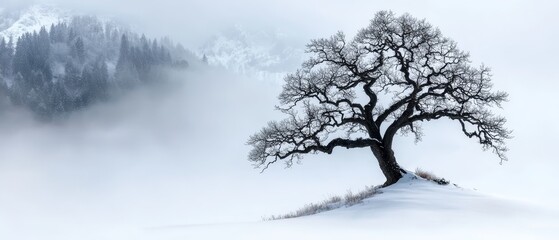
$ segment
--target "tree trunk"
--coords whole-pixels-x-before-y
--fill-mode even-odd
[[[397,182],[403,175],[406,171],[402,169],[396,161],[394,153],[391,149],[384,149],[377,147],[372,146],[371,149],[378,161],[380,167],[383,173],[387,180],[382,186],[385,187],[393,184]]]

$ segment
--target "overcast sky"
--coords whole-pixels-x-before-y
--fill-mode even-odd
[[[78,114],[61,123],[45,125],[28,119],[26,113],[15,110],[5,114],[0,121],[0,191],[0,233],[8,215],[12,232],[32,226],[45,234],[69,223],[78,226],[75,231],[83,230],[85,223],[104,225],[104,221],[125,222],[132,227],[252,219],[286,210],[337,193],[383,182],[383,177],[368,151],[336,151],[332,156],[316,155],[305,158],[302,165],[286,171],[279,165],[262,174],[252,169],[246,158],[246,138],[266,123],[282,116],[272,110],[282,86],[221,73],[202,72],[176,76],[175,83],[161,89],[136,91],[114,105],[99,106]],[[461,185],[483,192],[557,207],[559,192],[556,149],[559,133],[556,92],[559,87],[557,68],[559,52],[559,29],[558,4],[553,1],[329,1],[264,1],[250,0],[228,1],[114,0],[62,1],[37,1],[54,2],[64,8],[116,18],[152,36],[169,36],[190,48],[196,48],[215,33],[237,24],[253,30],[274,29],[286,35],[296,44],[305,44],[311,38],[326,37],[341,29],[351,37],[360,28],[366,26],[377,10],[391,10],[398,14],[408,12],[439,27],[443,34],[455,40],[461,49],[469,51],[474,64],[484,63],[492,68],[495,88],[509,92],[510,100],[499,112],[508,118],[514,137],[509,143],[509,161],[500,166],[498,158],[463,136],[455,123],[445,121],[426,124],[424,141],[416,145],[410,137],[397,139],[396,154],[402,166],[409,169],[424,168]],[[31,3],[17,0],[0,0],[8,6],[15,7]],[[213,211],[199,207],[208,203],[214,206]],[[219,203],[224,201],[235,204],[235,209]],[[43,221],[51,221],[52,225],[40,227]]]

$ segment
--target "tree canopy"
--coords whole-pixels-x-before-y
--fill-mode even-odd
[[[248,144],[253,146],[248,157],[256,166],[265,169],[278,161],[284,161],[289,167],[304,154],[321,152],[330,154],[336,147],[351,148],[370,148],[387,180],[386,186],[395,182],[406,172],[397,163],[392,149],[394,137],[398,134],[413,133],[418,141],[423,134],[421,128],[423,122],[445,118],[457,122],[465,136],[477,139],[484,149],[491,149],[502,161],[506,160],[506,139],[510,138],[510,131],[505,128],[505,118],[494,114],[491,110],[507,100],[506,92],[492,91],[490,68],[483,66],[472,66],[468,53],[459,49],[454,41],[442,35],[440,31],[425,21],[417,19],[408,14],[396,16],[391,12],[383,11],[377,13],[366,28],[361,29],[352,40],[347,40],[343,33],[339,32],[328,38],[312,40],[307,46],[307,52],[313,56],[303,63],[300,69],[285,77],[285,84],[279,98],[281,105],[276,107],[288,116],[286,120],[269,122],[267,126],[249,138]]]

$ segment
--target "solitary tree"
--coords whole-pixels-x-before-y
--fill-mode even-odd
[[[476,67],[471,65],[468,53],[459,50],[455,42],[443,36],[438,29],[423,20],[419,20],[407,14],[396,16],[391,12],[382,11],[376,14],[369,26],[361,30],[353,40],[347,41],[343,33],[339,32],[330,38],[313,40],[307,46],[307,52],[313,55],[294,73],[286,76],[283,90],[279,97],[281,105],[276,108],[289,116],[284,121],[271,121],[259,132],[250,137],[248,144],[253,146],[248,159],[264,170],[274,163],[284,160],[288,167],[305,154],[322,152],[330,154],[336,147],[351,148],[369,148],[378,161],[380,167],[387,180],[385,186],[393,184],[406,173],[397,163],[393,150],[393,140],[396,135],[411,133],[420,141],[422,134],[420,126],[422,122],[445,118],[458,122],[462,131],[467,137],[477,139],[484,149],[491,149],[502,161],[506,160],[505,140],[510,137],[510,132],[504,126],[506,119],[493,114],[489,109],[499,106],[507,97],[506,92],[492,92],[490,69],[484,66]]]

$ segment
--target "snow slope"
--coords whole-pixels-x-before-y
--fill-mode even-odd
[[[555,239],[559,233],[559,212],[524,203],[481,194],[475,191],[452,186],[441,186],[426,180],[416,178],[412,175],[408,175],[396,184],[382,190],[382,193],[366,200],[362,203],[351,207],[345,207],[311,216],[292,219],[261,222],[177,226],[148,229],[145,236],[149,239],[304,239],[402,239],[408,238],[419,239]]]
[[[68,12],[51,5],[39,5],[33,5],[26,9],[18,11],[4,9],[0,11],[0,38],[8,39],[9,37],[13,37],[14,41],[23,34],[27,32],[39,31],[42,26],[50,27],[51,24],[55,24],[62,21],[66,21],[70,18],[70,14]]]

